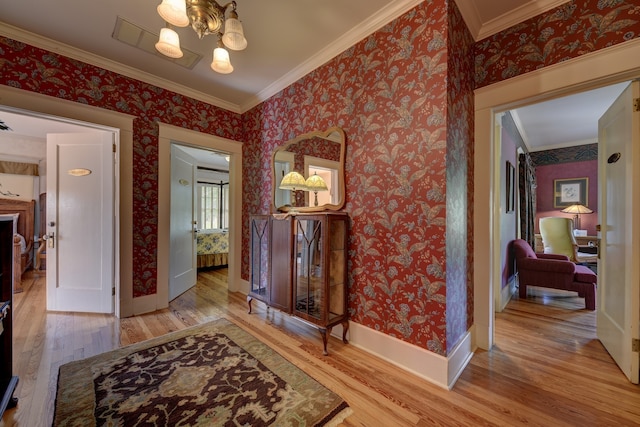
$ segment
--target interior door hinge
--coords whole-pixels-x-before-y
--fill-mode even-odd
[[[115,143],[112,145],[113,149],[113,153],[116,153],[116,144]]]
[[[640,111],[640,98],[635,98],[633,102],[633,108],[634,112],[636,112]]]
[[[116,291],[115,287],[112,287],[112,296],[115,296],[116,292]]]
[[[640,339],[635,338],[633,339],[632,340],[632,351],[635,352],[640,352]]]

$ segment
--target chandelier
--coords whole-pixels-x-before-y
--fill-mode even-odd
[[[200,39],[207,35],[218,35],[217,47],[213,50],[213,60],[210,67],[215,71],[223,74],[227,74],[233,71],[228,52],[225,48],[236,50],[246,49],[247,41],[244,36],[242,25],[238,18],[236,10],[236,2],[232,1],[221,7],[215,0],[164,0],[157,8],[159,15],[167,22],[167,26],[161,29],[159,40],[155,46],[160,53],[171,58],[179,58],[183,56],[180,46],[178,33],[170,26],[183,27],[190,25]],[[227,9],[231,9],[228,18],[226,15]]]

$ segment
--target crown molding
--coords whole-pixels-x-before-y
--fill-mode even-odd
[[[368,36],[404,14],[425,0],[399,0],[393,2],[390,6],[382,9],[361,24],[353,28],[313,56],[265,88],[240,107],[243,113],[258,105],[283,90],[303,77],[321,66]]]
[[[475,41],[478,41],[502,31],[568,2],[570,0],[543,0],[531,1],[498,17],[486,22],[482,22],[475,0],[456,0],[456,3],[462,15],[464,20],[472,35]]]
[[[0,35],[24,43],[62,55],[85,63],[117,73],[121,75],[145,82],[167,90],[173,91],[183,95],[235,113],[242,113],[238,105],[206,94],[153,75],[128,66],[62,43],[2,22],[0,22]]]

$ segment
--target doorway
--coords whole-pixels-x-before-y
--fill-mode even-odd
[[[241,280],[242,194],[242,144],[239,142],[170,125],[159,123],[159,156],[158,211],[158,284],[157,293],[153,296],[154,300],[141,301],[142,305],[136,308],[141,312],[145,312],[167,307],[169,302],[169,267],[171,256],[170,249],[171,245],[169,232],[170,228],[171,206],[171,144],[176,144],[220,152],[229,153],[229,222],[228,231],[229,237],[228,246],[228,287],[231,292],[239,291],[248,293],[248,282]]]
[[[114,207],[118,196],[118,171],[115,167],[119,150],[119,133],[117,129],[6,106],[0,106],[0,114],[4,121],[11,123],[10,132],[4,141],[5,155],[14,157],[23,154],[28,162],[37,164],[41,173],[33,179],[33,191],[28,198],[47,205],[48,219],[40,218],[45,206],[37,206],[34,218],[35,241],[46,234],[48,247],[47,290],[47,310],[79,312],[97,312],[120,315],[120,290],[117,279],[118,237],[117,233],[119,217]],[[23,141],[30,149],[21,151]],[[36,247],[31,257],[35,263]],[[81,165],[89,169],[75,169]],[[46,230],[39,225],[46,223]]]
[[[494,314],[493,283],[500,278],[500,264],[499,245],[494,240],[494,233],[499,227],[496,209],[500,206],[499,193],[495,180],[497,164],[496,148],[493,143],[493,117],[497,112],[502,111],[537,100],[547,99],[632,79],[640,74],[640,39],[619,45],[616,49],[608,49],[505,81],[500,84],[487,87],[476,90],[475,105],[475,128],[476,146],[490,148],[486,150],[475,150],[474,157],[475,170],[474,175],[474,198],[476,202],[474,210],[474,268],[475,276],[474,307],[476,342],[479,347],[488,350],[494,345]]]
[[[171,155],[170,269],[169,296],[170,301],[186,291],[196,284],[198,273],[204,268],[217,268],[228,265],[229,216],[229,165],[230,155],[212,150],[172,143]]]

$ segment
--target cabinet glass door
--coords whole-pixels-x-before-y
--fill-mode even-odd
[[[250,254],[251,264],[250,293],[254,296],[258,297],[263,300],[268,301],[269,297],[268,293],[269,289],[269,218],[268,216],[256,216],[251,218],[251,256]]]
[[[346,227],[347,225],[345,220],[335,220],[331,222],[329,241],[329,317],[328,322],[341,317],[345,314],[346,270]]]
[[[323,226],[323,221],[316,219],[306,218],[296,220],[296,251],[295,304],[294,308],[300,316],[322,321],[325,304],[325,292],[323,288],[324,281],[324,269]]]

